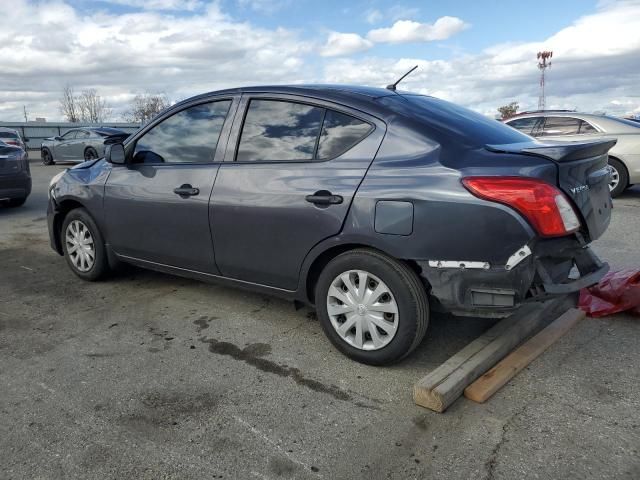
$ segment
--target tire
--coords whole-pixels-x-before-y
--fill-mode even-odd
[[[26,197],[24,198],[17,198],[11,199],[7,201],[7,206],[12,208],[21,206],[26,202],[27,198]]]
[[[46,148],[41,151],[42,163],[45,165],[54,165],[55,163],[54,159],[49,150],[49,149]]]
[[[97,226],[92,218],[84,208],[78,208],[68,212],[62,224],[60,235],[65,258],[71,270],[83,280],[94,281],[101,279],[110,271],[103,238]],[[87,250],[93,251],[93,262],[92,262]],[[85,245],[77,244],[80,239]],[[75,245],[75,249],[71,250]]]
[[[84,154],[84,160],[86,161],[93,160],[98,158],[98,154],[94,147],[89,147],[85,149]]]
[[[370,365],[384,365],[399,361],[407,356],[420,344],[426,332],[429,319],[429,307],[427,293],[417,274],[406,265],[374,250],[356,249],[339,255],[329,262],[321,273],[316,286],[315,295],[317,314],[324,332],[335,347],[351,359]],[[357,300],[349,304],[338,299],[342,293],[349,300],[345,293],[351,293],[351,300],[354,296],[353,291],[359,292]],[[337,328],[355,321],[354,326],[341,334]],[[385,286],[388,293],[378,294],[367,301],[368,292],[385,292]],[[356,290],[350,290],[344,281],[344,275]],[[343,308],[349,311],[348,315],[335,315]],[[367,283],[366,289],[360,287],[363,277]],[[378,325],[384,325],[385,330],[373,324],[372,316]],[[361,333],[359,341],[357,337],[359,321]],[[380,318],[387,321],[380,323]]]
[[[609,157],[609,165],[612,170],[611,173],[611,178],[610,189],[612,198],[618,197],[625,189],[629,187],[629,179],[627,170],[622,162],[615,158]]]

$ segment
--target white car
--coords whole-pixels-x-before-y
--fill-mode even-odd
[[[519,114],[504,121],[508,125],[534,137],[546,140],[573,141],[582,141],[589,138],[611,137],[617,139],[617,143],[609,152],[609,164],[611,168],[610,188],[612,197],[618,196],[627,188],[636,183],[640,183],[640,123],[630,120],[603,115],[580,113],[572,111],[552,111],[546,110]]]

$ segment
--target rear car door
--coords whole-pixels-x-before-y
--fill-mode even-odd
[[[319,100],[287,95],[252,94],[243,96],[230,138],[225,161],[220,168],[212,194],[210,214],[217,265],[223,275],[236,279],[291,290],[297,287],[300,268],[305,256],[317,243],[340,232],[353,197],[375,155],[385,133],[385,124],[377,119],[358,111]]]
[[[168,112],[143,130],[126,145],[127,164],[120,166],[113,165],[105,187],[105,220],[107,241],[115,253],[126,258],[200,272],[217,274],[208,217],[209,199],[224,150],[217,154],[219,144],[224,145],[228,131],[225,127],[231,109],[235,106],[233,96],[193,102],[176,111]]]

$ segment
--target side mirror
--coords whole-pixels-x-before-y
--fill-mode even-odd
[[[62,137],[60,136],[56,136],[55,135],[54,140],[58,141],[62,140]]]
[[[25,137],[23,137],[22,141],[23,139],[23,142],[27,143],[25,142],[29,142],[29,138]]]
[[[120,143],[112,144],[106,146],[105,153],[105,157],[107,161],[115,165],[125,165],[126,161],[124,146]]]

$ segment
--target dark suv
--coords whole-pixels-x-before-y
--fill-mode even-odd
[[[51,180],[48,219],[52,248],[65,257],[71,269],[84,280],[96,280],[121,261],[161,271],[249,288],[314,305],[325,333],[338,349],[358,361],[379,365],[403,358],[421,342],[427,328],[430,308],[477,316],[505,316],[523,303],[573,291],[597,282],[608,269],[589,250],[588,244],[602,234],[609,224],[611,203],[608,187],[607,152],[615,141],[547,145],[491,119],[436,98],[383,89],[336,86],[247,87],[193,97],[169,109],[124,142],[107,147],[106,158],[82,163]],[[581,276],[568,278],[575,265]]]

